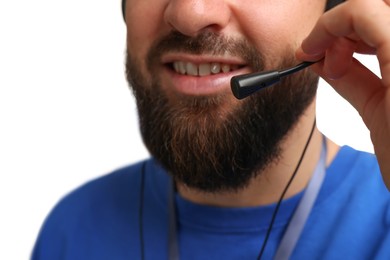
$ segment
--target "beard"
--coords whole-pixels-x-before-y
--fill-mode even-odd
[[[269,165],[277,162],[281,154],[280,144],[297,122],[306,109],[313,101],[316,94],[318,77],[309,71],[304,71],[291,76],[270,88],[264,89],[243,100],[235,102],[230,108],[232,93],[222,93],[211,96],[188,96],[177,94],[173,96],[161,86],[157,68],[161,66],[160,57],[168,51],[179,51],[194,54],[206,54],[222,55],[226,53],[240,57],[255,71],[262,71],[271,67],[281,69],[295,64],[292,47],[282,54],[277,64],[257,51],[255,47],[246,41],[227,38],[211,32],[205,32],[193,38],[174,32],[169,35],[159,40],[151,47],[146,60],[147,72],[142,72],[140,60],[136,60],[128,50],[126,65],[126,75],[135,96],[139,115],[141,135],[146,146],[153,157],[173,176],[174,180],[194,189],[205,192],[227,192],[242,190]]]

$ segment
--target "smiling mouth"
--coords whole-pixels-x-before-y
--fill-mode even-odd
[[[198,64],[190,62],[180,61],[175,61],[167,64],[167,66],[172,70],[179,74],[184,75],[195,76],[199,77],[219,74],[232,72],[246,67],[245,65],[231,64],[220,63],[216,62],[206,63],[202,63]]]

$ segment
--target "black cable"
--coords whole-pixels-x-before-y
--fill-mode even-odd
[[[273,213],[270,224],[267,231],[266,235],[263,241],[262,247],[257,258],[259,260],[261,259],[268,241],[271,231],[282,201],[287,191],[295,177],[302,162],[305,154],[312,138],[315,129],[316,123],[316,119],[315,117],[311,131],[302,153],[300,158],[295,169],[280,198]],[[139,212],[139,232],[140,242],[141,260],[145,260],[144,250],[145,252],[144,246],[143,223],[144,189],[145,183],[144,185],[145,179],[145,161],[142,166],[141,173],[140,195]]]
[[[261,259],[266,247],[273,226],[278,212],[282,201],[283,200],[286,193],[295,177],[302,162],[305,154],[312,138],[315,129],[316,123],[316,119],[315,117],[311,131],[304,148],[296,167],[290,179],[282,193],[280,198],[273,213],[270,224],[267,231],[266,235],[263,241],[262,247],[257,258],[259,260]]]
[[[303,62],[291,68],[286,69],[278,72],[280,77],[281,78],[294,73],[299,71],[317,62],[317,61],[315,62]]]
[[[146,162],[145,161],[142,165],[141,174],[140,194],[139,213],[139,230],[140,246],[141,256],[141,260],[143,260],[145,259],[144,252],[145,251],[144,248],[143,221],[143,217],[144,199],[144,189],[145,183],[144,185],[145,179],[145,166]]]

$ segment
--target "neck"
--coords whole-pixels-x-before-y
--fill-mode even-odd
[[[186,187],[180,183],[177,183],[178,190],[182,197],[195,203],[214,206],[225,207],[249,207],[267,205],[278,201],[298,162],[310,135],[315,116],[314,103],[306,111],[311,111],[303,115],[298,123],[289,133],[283,141],[281,145],[282,154],[276,162],[270,165],[253,179],[248,186],[236,192],[207,193]],[[302,191],[306,186],[312,174],[319,159],[323,139],[322,135],[316,127],[296,176],[289,188],[286,194],[285,198],[291,197]],[[329,140],[327,140],[327,165],[329,165],[338,151],[338,146]]]

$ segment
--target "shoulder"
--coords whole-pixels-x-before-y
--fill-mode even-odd
[[[332,163],[327,170],[327,175],[329,175],[330,186],[342,188],[345,190],[349,186],[349,190],[359,192],[363,189],[374,189],[381,193],[386,194],[387,192],[386,188],[382,180],[380,171],[376,156],[370,153],[359,151],[347,146],[343,146]]]
[[[147,161],[143,161],[114,171],[108,174],[88,182],[73,191],[64,197],[57,205],[54,210],[66,211],[71,208],[74,213],[76,210],[83,211],[90,210],[92,206],[95,209],[104,205],[114,203],[113,207],[118,203],[124,203],[124,198],[129,202],[136,197],[136,191],[139,184],[142,168]]]
[[[334,217],[335,223],[343,223],[347,226],[351,226],[351,230],[357,231],[357,229],[352,227],[362,222],[371,222],[371,229],[364,229],[364,231],[371,232],[378,232],[382,230],[390,231],[390,193],[383,182],[379,166],[375,155],[365,152],[359,151],[347,146],[343,146],[340,150],[331,165],[327,168],[325,181],[321,189],[317,202],[318,207],[316,208],[318,215],[327,214],[328,220]]]
[[[390,194],[383,182],[375,155],[355,150],[346,146],[341,148],[331,165],[327,168],[325,180],[309,220],[306,224],[304,233],[300,242],[300,247],[297,251],[301,259],[311,258],[332,259],[389,259],[390,251]]]
[[[368,232],[382,232],[383,230],[390,231],[390,193],[387,189],[383,181],[379,166],[375,155],[370,153],[359,151],[347,146],[342,147],[334,161],[327,170],[327,178],[322,191],[322,196],[324,203],[329,211],[343,213],[338,215],[337,219],[340,223],[344,219],[347,226],[353,223],[357,225],[362,222],[370,223],[371,229],[364,229]],[[355,232],[358,229],[354,228]],[[376,226],[377,230],[374,230]]]
[[[154,161],[151,159],[119,169],[111,173],[91,181],[79,187],[61,199],[51,212],[45,221],[42,227],[33,252],[33,259],[56,259],[60,256],[61,252],[67,252],[67,254],[74,254],[69,259],[86,255],[95,259],[101,259],[94,254],[103,253],[97,248],[105,248],[103,252],[117,252],[127,247],[124,245],[120,248],[121,243],[128,242],[132,239],[131,235],[137,228],[137,216],[141,184],[143,172],[152,173],[156,170],[154,166]],[[80,247],[80,243],[87,244],[94,249],[89,252],[87,247]]]

